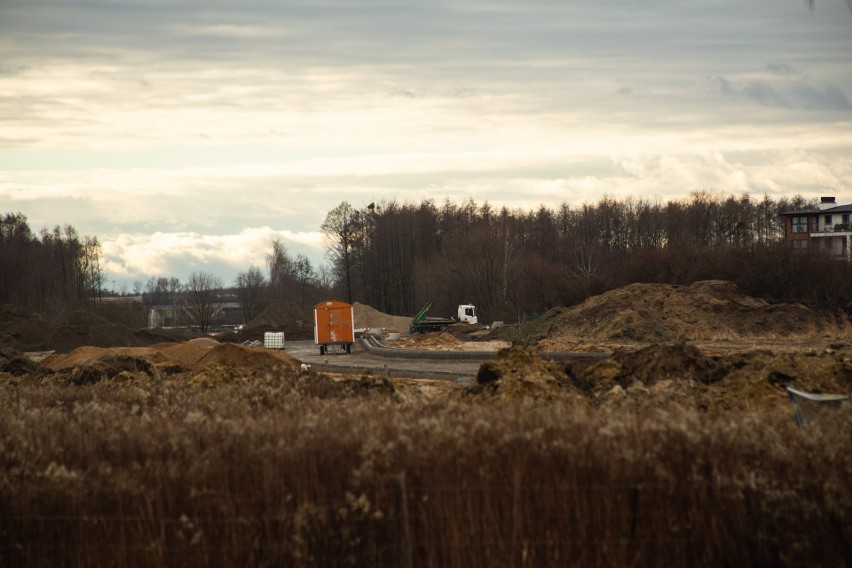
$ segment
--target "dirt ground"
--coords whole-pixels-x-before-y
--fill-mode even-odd
[[[450,382],[362,379],[366,386],[401,397],[467,394],[523,401],[557,401],[584,406],[642,409],[671,403],[713,411],[788,406],[786,386],[814,393],[852,393],[852,327],[845,315],[817,312],[800,304],[771,304],[744,295],[730,282],[706,281],[687,286],[635,284],[594,297],[574,307],[551,309],[533,322],[490,331],[460,323],[438,333],[406,335],[395,341],[387,339],[387,331],[404,332],[410,318],[386,314],[357,302],[353,308],[356,327],[384,329],[386,345],[411,349],[500,351],[498,357],[481,365],[475,386],[466,390]],[[209,386],[246,378],[270,368],[294,377],[305,373],[301,362],[288,353],[203,337],[170,337],[162,332],[133,330],[82,312],[68,314],[56,322],[5,305],[0,309],[0,382],[31,376],[83,384],[105,380],[161,379],[168,377]],[[310,336],[306,311],[280,303],[269,308],[247,327],[250,333],[285,329],[289,337]],[[611,352],[604,360],[576,359],[558,361],[540,357],[540,352]]]
[[[646,408],[670,403],[710,410],[731,410],[781,406],[790,410],[786,386],[812,393],[852,394],[852,326],[845,315],[814,311],[801,304],[773,304],[743,295],[731,281],[702,281],[686,287],[660,284],[635,284],[591,298],[575,307],[552,309],[530,323],[498,329],[484,335],[471,332],[460,324],[441,332],[412,336],[385,344],[412,349],[502,349],[497,359],[482,366],[473,392],[513,400],[563,400],[590,407]],[[612,352],[612,356],[602,361],[578,359],[568,363],[541,359],[539,352]]]

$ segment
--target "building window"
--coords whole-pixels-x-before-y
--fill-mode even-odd
[[[828,228],[831,224],[832,222],[832,215],[825,215],[824,219],[825,223],[825,224]]]
[[[794,240],[796,241],[792,241],[793,250],[796,251],[802,251],[807,250],[808,246],[808,241],[806,240]]]
[[[844,223],[844,224],[849,222],[849,214],[843,214],[842,217],[842,223]]]
[[[792,217],[792,233],[800,233],[807,232],[807,217]]]

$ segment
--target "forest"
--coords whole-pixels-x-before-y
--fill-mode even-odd
[[[784,246],[784,222],[779,213],[817,207],[817,203],[798,196],[778,199],[694,192],[687,198],[663,203],[657,200],[600,198],[596,203],[529,210],[498,209],[469,200],[459,205],[446,200],[439,207],[432,199],[416,203],[381,203],[358,209],[345,202],[329,213],[321,229],[329,238],[329,257],[339,297],[366,303],[388,313],[411,315],[430,299],[435,301],[435,312],[450,314],[456,304],[474,303],[487,320],[521,321],[554,306],[571,306],[593,295],[634,282],[684,284],[706,279],[733,280],[745,293],[772,301],[797,301],[828,308],[849,307],[852,296],[850,264],[818,253],[798,254]]]
[[[32,230],[25,215],[21,213],[5,213],[0,216],[0,303],[20,305],[48,315],[65,306],[97,301],[102,293],[106,276],[100,265],[101,246],[97,236],[81,237],[72,225],[56,226],[51,230],[43,229],[36,235]]]
[[[194,273],[185,284],[168,274],[137,283],[148,305],[175,304],[209,288],[232,295],[243,307],[243,321],[248,321],[271,301],[283,300],[307,307],[330,298],[365,303],[389,314],[412,315],[429,300],[434,300],[433,315],[450,315],[457,304],[474,303],[485,320],[521,321],[555,306],[570,306],[608,290],[636,282],[686,284],[705,279],[733,280],[744,293],[771,301],[796,301],[823,308],[848,309],[852,306],[852,269],[848,263],[816,252],[795,252],[784,246],[784,225],[779,213],[817,207],[817,202],[798,196],[775,199],[700,191],[678,200],[600,198],[597,202],[524,210],[492,207],[489,203],[424,200],[418,203],[380,202],[358,208],[345,201],[328,213],[320,229],[326,237],[327,264],[316,269],[304,255],[291,256],[282,241],[271,242],[264,267],[248,266],[230,284],[204,273]],[[0,215],[0,303],[16,304],[49,315],[73,305],[94,304],[110,293],[103,288],[107,278],[100,261],[102,250],[97,236],[80,236],[71,225],[34,232],[21,212]]]

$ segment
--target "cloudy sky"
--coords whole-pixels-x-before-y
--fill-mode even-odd
[[[698,190],[771,197],[833,195],[852,202],[852,9],[845,0],[817,0],[812,12],[804,0],[599,0],[595,2],[470,0],[123,0],[85,1],[0,0],[0,212],[24,212],[34,229],[68,224],[103,241],[108,280],[129,283],[158,274],[185,278],[198,269],[216,273],[228,284],[251,265],[262,266],[272,238],[281,237],[292,255],[306,253],[317,267],[324,257],[320,226],[327,213],[345,199],[357,207],[380,201],[464,200],[522,209],[597,201],[601,196],[676,199]]]

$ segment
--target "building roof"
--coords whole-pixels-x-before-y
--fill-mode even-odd
[[[824,209],[809,209],[779,213],[779,215],[786,216],[813,215],[841,213],[852,213],[852,204],[847,204],[845,205],[841,205]]]

